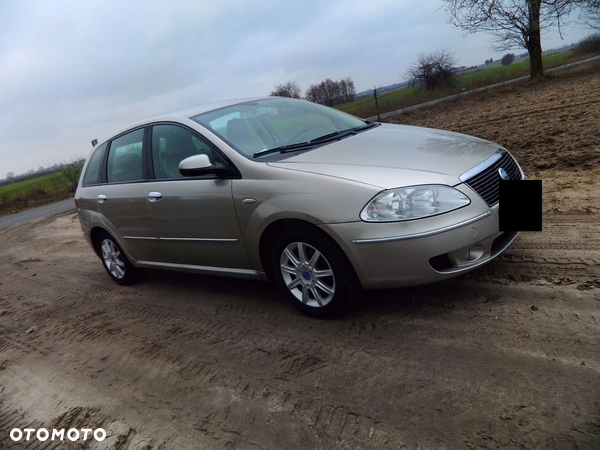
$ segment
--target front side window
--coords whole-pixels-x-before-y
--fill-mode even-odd
[[[143,176],[142,163],[142,151],[144,135],[144,129],[138,129],[117,138],[111,142],[108,156],[107,169],[107,180],[109,183],[141,180]]]
[[[201,138],[187,129],[176,125],[165,124],[152,126],[152,158],[156,180],[157,179],[185,178],[179,171],[179,165],[182,160],[188,157],[202,153],[207,154],[212,161],[214,161],[214,155],[211,147]]]
[[[100,169],[106,147],[106,143],[104,143],[94,151],[91,157],[87,166],[86,171],[83,177],[83,186],[87,186],[96,184],[100,184],[101,171]]]
[[[331,134],[365,127],[365,122],[351,115],[320,105],[309,102],[280,98],[271,98],[241,103],[197,115],[191,118],[212,131],[245,156],[252,157],[258,153],[263,153],[267,150],[289,145],[309,142]]]

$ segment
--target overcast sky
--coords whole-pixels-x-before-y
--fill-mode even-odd
[[[357,92],[402,81],[407,67],[414,62],[419,52],[429,53],[438,49],[452,49],[459,65],[477,65],[491,57],[495,59],[502,57],[488,48],[489,36],[483,34],[465,35],[449,25],[440,0],[304,0],[300,1],[270,0],[153,1],[121,0],[84,1],[76,0],[0,0],[0,179],[10,172],[18,174],[43,166],[87,156],[94,138],[102,140],[131,123],[156,114],[213,100],[268,95],[276,84],[295,80],[304,91],[311,84],[330,78],[336,80],[350,76],[354,80]],[[544,36],[543,47],[550,48],[577,41],[591,31],[567,28],[562,42],[555,32]]]

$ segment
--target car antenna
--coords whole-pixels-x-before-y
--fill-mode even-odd
[[[91,142],[92,146],[95,147],[97,145],[98,141],[97,139],[93,139]]]

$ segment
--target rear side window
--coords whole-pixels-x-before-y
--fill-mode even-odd
[[[98,184],[100,183],[101,173],[101,164],[103,159],[107,144],[105,143],[96,149],[91,156],[84,175],[82,185],[86,186]]]
[[[141,180],[143,178],[142,161],[142,151],[144,135],[144,129],[138,129],[113,140],[110,145],[107,164],[107,180],[109,183]]]

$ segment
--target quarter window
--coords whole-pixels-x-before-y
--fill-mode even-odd
[[[100,169],[106,147],[106,142],[96,149],[91,156],[84,175],[83,180],[83,186],[87,186],[101,183],[100,182],[100,177],[101,173]]]
[[[142,150],[144,134],[144,129],[138,129],[113,140],[110,146],[107,165],[107,180],[109,183],[141,180],[143,176],[142,165]]]

